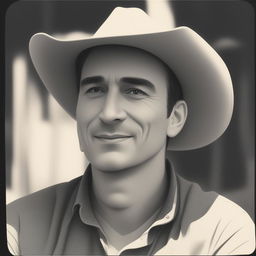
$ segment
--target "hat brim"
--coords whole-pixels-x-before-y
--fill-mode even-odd
[[[76,83],[77,80],[75,67],[76,59],[80,52],[95,46],[106,45],[122,45],[140,48],[157,56],[165,62],[175,73],[182,87],[184,99],[188,106],[188,117],[183,129],[176,137],[169,139],[168,150],[189,150],[199,148],[207,145],[214,141],[223,134],[230,122],[233,110],[233,102],[234,100],[232,82],[229,72],[225,64],[221,58],[209,44],[193,30],[187,27],[180,27],[169,31],[156,33],[109,37],[92,37],[80,40],[65,41],[57,39],[44,33],[37,33],[30,39],[29,49],[32,61],[42,81],[48,90],[65,110],[74,118],[76,118],[76,109],[78,94]]]

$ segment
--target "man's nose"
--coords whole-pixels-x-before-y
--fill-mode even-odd
[[[115,123],[119,121],[123,121],[126,117],[126,113],[123,108],[122,105],[122,101],[121,96],[117,90],[110,90],[107,94],[105,101],[103,105],[102,110],[99,117],[101,121],[107,124],[110,124]]]

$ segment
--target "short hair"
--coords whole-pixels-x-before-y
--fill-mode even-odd
[[[167,114],[169,118],[169,116],[176,102],[183,99],[183,94],[181,86],[179,81],[175,74],[167,64],[158,57],[149,52],[146,51],[139,48],[131,47],[129,45],[129,48],[134,48],[143,51],[157,59],[162,63],[166,70],[168,75],[167,80],[168,78],[167,95]],[[99,47],[110,46],[114,46],[112,45],[101,45],[103,46],[98,46],[92,47],[83,51],[77,56],[76,63],[76,72],[77,86],[79,92],[80,84],[80,79],[82,67],[90,52],[94,49]]]

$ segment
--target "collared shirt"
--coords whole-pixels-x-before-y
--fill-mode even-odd
[[[8,240],[9,248],[16,255],[123,255],[212,255],[251,254],[255,248],[255,231],[254,224],[246,212],[236,204],[214,192],[205,192],[195,183],[190,182],[177,175],[171,166],[167,165],[167,171],[169,179],[169,189],[163,206],[154,223],[137,239],[118,251],[108,243],[100,226],[94,214],[90,197],[91,189],[91,170],[90,165],[83,176],[66,183],[56,185],[15,201],[7,206],[8,228]]]
[[[90,198],[91,190],[91,172],[90,168],[87,170],[86,175],[83,176],[81,181],[73,208],[78,207],[81,220],[86,224],[96,227],[99,231],[100,241],[107,255],[120,255],[123,251],[138,248],[145,247],[153,243],[154,235],[149,236],[150,231],[155,227],[166,224],[172,221],[174,217],[176,208],[177,200],[177,182],[176,177],[174,173],[173,168],[170,167],[169,162],[166,162],[167,170],[167,175],[169,183],[169,187],[166,199],[162,208],[155,222],[137,239],[123,248],[119,251],[115,249],[112,245],[108,243],[103,231],[98,222],[93,212]]]

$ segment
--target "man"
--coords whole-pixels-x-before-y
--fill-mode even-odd
[[[8,221],[9,247],[15,254],[30,255],[166,255],[209,255],[250,254],[255,249],[254,224],[246,212],[234,203],[214,192],[203,192],[198,185],[185,180],[176,174],[174,169],[165,158],[166,150],[185,150],[197,148],[207,145],[215,140],[225,131],[231,118],[233,107],[233,93],[231,79],[226,66],[217,53],[199,36],[191,29],[184,27],[164,31],[141,10],[136,8],[116,8],[91,38],[72,41],[60,41],[46,34],[40,33],[33,36],[30,43],[30,52],[34,65],[46,87],[72,117],[76,119],[80,147],[90,162],[84,175],[71,181],[48,188],[11,203],[8,207]]]

